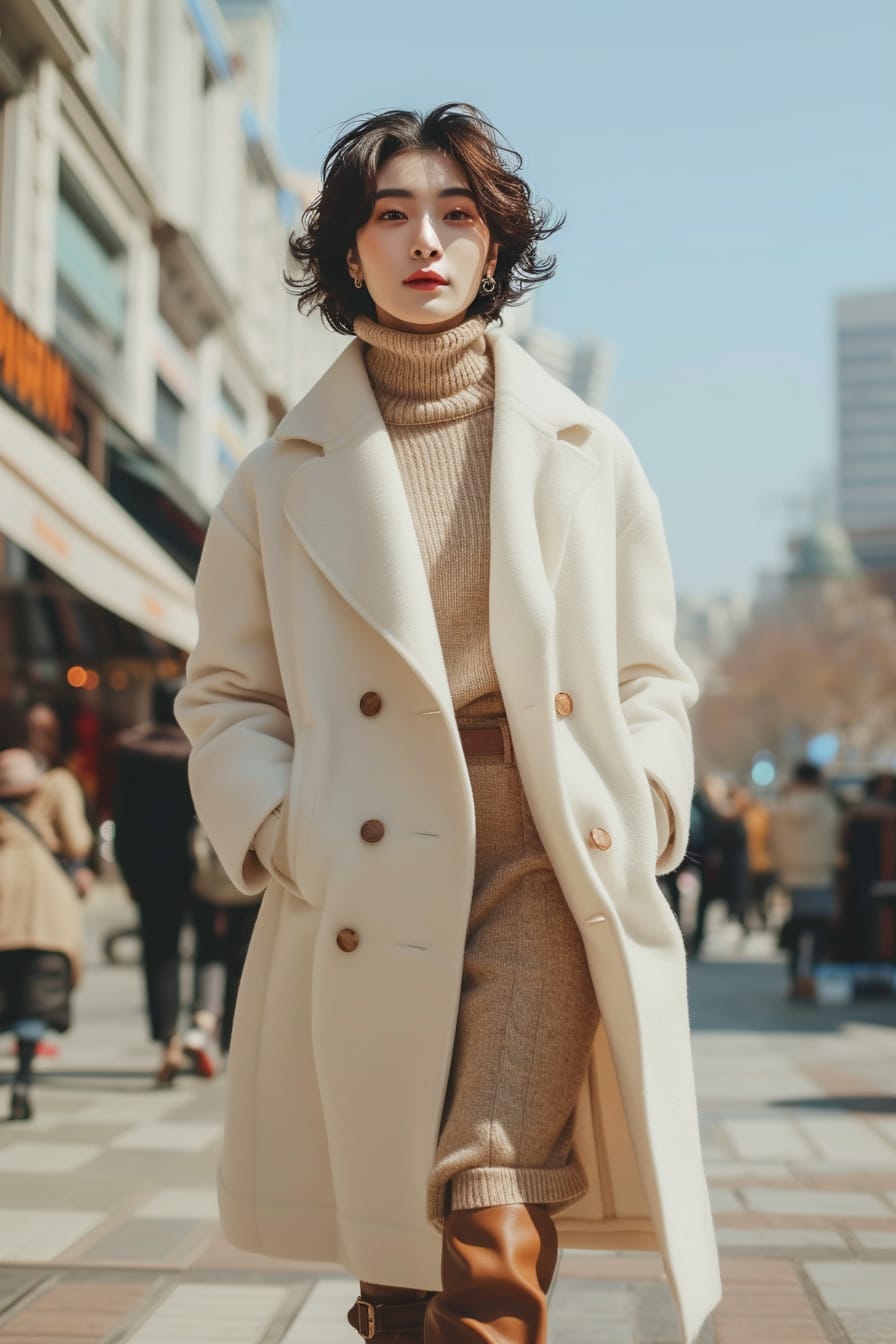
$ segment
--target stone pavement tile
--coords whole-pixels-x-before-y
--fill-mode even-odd
[[[784,1163],[742,1161],[721,1160],[717,1161],[703,1161],[708,1180],[712,1183],[763,1181],[768,1180],[775,1181],[779,1179],[792,1180],[791,1168]]]
[[[215,1190],[207,1187],[195,1188],[182,1187],[158,1190],[151,1198],[134,1210],[134,1218],[151,1218],[206,1220],[218,1222],[218,1204]]]
[[[648,1283],[638,1285],[635,1291],[635,1307],[636,1337],[639,1344],[680,1344],[680,1331],[677,1312],[672,1296],[664,1285]],[[697,1344],[715,1344],[715,1332],[712,1320],[708,1320],[698,1337]],[[599,1336],[596,1332],[590,1336],[588,1344],[592,1344]],[[566,1344],[562,1339],[557,1344]]]
[[[797,1125],[821,1158],[834,1165],[867,1168],[878,1170],[896,1169],[896,1148],[890,1144],[865,1121],[849,1116],[814,1116],[800,1118]]]
[[[830,1163],[819,1163],[799,1167],[799,1176],[802,1184],[811,1188],[864,1190],[879,1193],[890,1191],[896,1196],[896,1171],[865,1171],[854,1168],[846,1171],[833,1169]]]
[[[170,1151],[193,1152],[201,1150],[221,1137],[222,1124],[182,1124],[170,1122],[138,1126],[127,1131],[114,1140],[110,1147],[121,1150]]]
[[[896,1312],[882,1311],[845,1310],[837,1314],[845,1330],[851,1344],[892,1344],[896,1338]]]
[[[183,1109],[189,1099],[172,1092],[154,1090],[137,1093],[123,1093],[106,1096],[100,1100],[93,1098],[90,1105],[79,1111],[76,1118],[78,1123],[117,1124],[124,1126],[157,1122]]]
[[[735,1191],[729,1188],[719,1187],[711,1187],[709,1192],[711,1207],[714,1215],[743,1212],[745,1207]]]
[[[785,1190],[766,1187],[744,1189],[743,1198],[749,1209],[762,1213],[788,1213],[835,1217],[861,1216],[886,1218],[890,1214],[883,1202],[872,1195],[864,1192],[811,1190]]]
[[[656,1252],[629,1253],[596,1251],[562,1250],[559,1256],[557,1278],[581,1278],[597,1281],[635,1282],[645,1280],[664,1280],[663,1262]]]
[[[233,1275],[243,1272],[258,1274],[264,1274],[267,1279],[276,1276],[287,1282],[295,1280],[300,1268],[294,1261],[258,1255],[234,1247],[219,1233],[213,1233],[211,1242],[197,1257],[191,1267],[194,1271],[211,1271]],[[308,1273],[314,1268],[306,1262],[302,1262],[301,1272]],[[320,1272],[335,1273],[335,1267],[325,1266]]]
[[[807,1262],[805,1268],[828,1307],[834,1312],[849,1309],[896,1312],[896,1276],[891,1265],[886,1262],[863,1263],[836,1261],[832,1262]]]
[[[22,1209],[3,1207],[0,1211],[0,1261],[11,1263],[47,1263],[64,1253],[103,1222],[105,1214],[101,1212]]]
[[[85,1168],[62,1179],[58,1175],[16,1174],[4,1174],[0,1186],[0,1196],[4,1204],[16,1207],[79,1209],[90,1207],[108,1212],[133,1198],[136,1184],[133,1167],[123,1173],[110,1173],[99,1163],[91,1163]]]
[[[25,1269],[0,1267],[0,1313],[9,1309],[15,1302],[29,1293],[46,1276],[40,1271]]]
[[[80,1280],[55,1283],[13,1312],[0,1328],[0,1341],[23,1338],[47,1338],[59,1341],[75,1341],[79,1344],[101,1344],[121,1319],[137,1309],[147,1295],[147,1286],[143,1284],[113,1283],[103,1280]]]
[[[853,1229],[853,1236],[865,1251],[877,1251],[896,1250],[896,1230],[888,1231],[882,1231],[878,1229]]]
[[[744,1160],[759,1159],[764,1161],[795,1162],[811,1158],[816,1155],[795,1124],[791,1120],[772,1118],[752,1118],[725,1122],[723,1128],[736,1155]]]
[[[628,1285],[595,1284],[579,1280],[562,1280],[557,1282],[551,1296],[549,1311],[549,1344],[591,1344],[598,1339],[604,1344],[638,1344],[633,1295]]]
[[[65,1173],[77,1170],[96,1158],[102,1151],[100,1147],[93,1145],[26,1141],[11,1144],[0,1150],[0,1172],[35,1173]]]
[[[765,1251],[775,1249],[783,1251],[795,1251],[818,1248],[848,1251],[847,1244],[838,1232],[832,1229],[789,1227],[785,1228],[716,1226],[716,1239],[720,1248],[731,1249],[741,1247]]]
[[[177,1286],[130,1337],[129,1344],[258,1344],[283,1301],[285,1290],[279,1286],[248,1284],[218,1284],[184,1284]]]
[[[357,1344],[359,1336],[346,1320],[346,1312],[357,1295],[357,1283],[346,1276],[320,1278],[313,1286],[290,1327],[283,1338],[282,1344]]]
[[[207,1223],[164,1219],[131,1219],[115,1224],[106,1235],[94,1240],[79,1256],[79,1263],[143,1266],[148,1265],[170,1265],[188,1268],[207,1245],[212,1234]]]

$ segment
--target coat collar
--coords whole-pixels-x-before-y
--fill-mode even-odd
[[[279,440],[300,440],[319,445],[327,451],[341,443],[357,443],[359,438],[382,423],[375,397],[366,374],[362,343],[356,339],[340,355],[303,399],[293,406],[274,431],[273,437]],[[577,396],[551,376],[521,347],[503,332],[490,330],[486,334],[495,362],[497,411],[503,402],[510,402],[536,422],[556,430],[593,423],[594,414]]]
[[[394,451],[365,369],[362,344],[356,340],[346,349],[303,400],[289,412],[273,434],[280,441],[299,440],[321,446],[324,453],[305,458],[287,480],[284,497],[285,516],[312,560],[349,605],[396,649],[429,690],[446,715],[452,715],[451,696],[421,552]],[[528,652],[519,646],[524,636],[542,645],[552,603],[533,500],[546,452],[558,446],[557,431],[594,420],[587,407],[506,336],[488,334],[495,361],[496,388],[491,483],[491,604],[525,613],[525,619],[503,653],[492,639],[499,679],[505,657],[509,665]],[[561,474],[560,490],[571,502],[583,479],[584,460],[574,451],[575,469]]]

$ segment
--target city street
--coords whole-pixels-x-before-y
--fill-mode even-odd
[[[156,1051],[146,1043],[138,975],[133,967],[104,965],[98,952],[104,931],[130,921],[130,910],[117,888],[106,885],[90,903],[90,969],[76,1002],[78,1027],[59,1043],[59,1058],[40,1062],[32,1124],[0,1124],[0,1344],[98,1344],[115,1341],[161,1344],[347,1344],[358,1337],[343,1321],[355,1285],[331,1265],[295,1265],[243,1255],[226,1246],[217,1229],[213,1186],[224,1085],[186,1076],[166,1092],[150,1087]],[[868,1344],[896,1340],[896,1002],[879,1000],[838,1007],[791,1006],[783,999],[784,973],[768,935],[753,933],[743,945],[730,927],[717,924],[710,930],[704,961],[692,967],[692,1011],[705,1149],[722,1255],[725,1298],[699,1344]],[[553,1293],[551,1344],[677,1344],[673,1307],[655,1256],[565,1253]],[[1,1073],[10,1072],[9,1038],[4,1038]]]

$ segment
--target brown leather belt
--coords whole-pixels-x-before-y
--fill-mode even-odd
[[[429,1293],[425,1298],[404,1302],[385,1304],[374,1304],[359,1297],[347,1314],[348,1321],[364,1339],[373,1340],[382,1332],[396,1339],[394,1332],[417,1331],[423,1327],[425,1314],[433,1293]]]
[[[505,757],[505,737],[501,727],[459,727],[459,733],[463,752],[465,756],[473,756],[494,755]]]

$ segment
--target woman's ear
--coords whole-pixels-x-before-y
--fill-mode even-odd
[[[487,256],[487,268],[489,273],[493,274],[497,264],[500,247],[499,242],[491,242]]]
[[[350,247],[347,251],[346,260],[349,273],[353,280],[360,278],[361,272],[360,260],[354,247]]]

